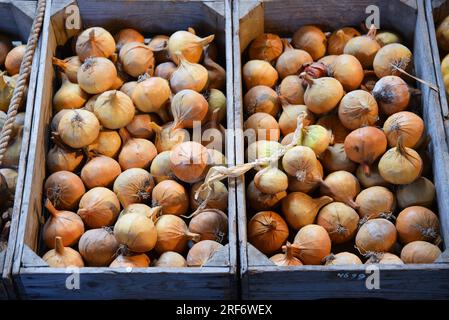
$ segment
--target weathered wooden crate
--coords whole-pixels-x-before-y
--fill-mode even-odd
[[[138,268],[134,270],[86,267],[79,270],[80,288],[73,290],[67,289],[66,281],[70,275],[63,269],[50,268],[38,255],[41,224],[43,213],[42,204],[43,182],[46,176],[45,161],[48,145],[48,130],[52,112],[52,97],[54,90],[55,72],[51,62],[57,46],[65,43],[70,36],[78,31],[65,28],[71,24],[66,24],[79,9],[83,27],[102,26],[114,32],[124,27],[136,28],[147,34],[170,34],[177,30],[193,27],[201,33],[215,33],[220,55],[226,57],[228,112],[227,124],[229,128],[233,127],[232,61],[230,1],[141,1],[81,0],[79,1],[48,1],[43,30],[41,55],[35,108],[23,199],[13,270],[13,276],[20,297],[26,299],[228,299],[237,297],[236,255],[236,219],[235,186],[234,181],[229,181],[229,243],[220,251],[203,268]],[[227,156],[230,164],[234,163],[234,139],[227,139]]]
[[[428,23],[430,41],[431,45],[433,62],[436,72],[437,84],[440,91],[439,93],[441,108],[446,134],[447,143],[449,144],[449,111],[448,102],[440,66],[444,56],[440,54],[437,43],[435,30],[445,17],[449,15],[449,2],[444,0],[436,0],[432,1],[426,1],[426,16]]]
[[[24,181],[27,162],[28,148],[29,143],[34,102],[35,86],[37,75],[38,65],[39,49],[37,47],[33,62],[32,69],[26,103],[26,114],[23,135],[23,140],[21,150],[14,206],[10,232],[7,249],[0,253],[0,272],[1,276],[0,283],[0,299],[15,298],[15,292],[11,277],[12,263],[15,244],[16,240]],[[36,1],[12,1],[0,0],[0,32],[11,36],[13,40],[20,41],[26,45],[33,21],[36,8]]]
[[[365,284],[368,274],[364,266],[342,267],[306,266],[283,268],[276,266],[247,241],[246,225],[247,221],[245,201],[245,183],[243,178],[237,181],[237,195],[239,242],[243,299],[302,299],[347,298],[420,299],[434,299],[449,298],[449,262],[447,252],[443,254],[439,262],[432,264],[393,266],[379,266],[380,289],[368,290]],[[400,31],[409,45],[413,50],[415,62],[415,72],[417,76],[431,83],[436,83],[435,73],[432,63],[432,57],[423,0],[384,1],[380,0],[365,0],[299,1],[291,0],[267,1],[242,1],[234,2],[233,14],[234,36],[234,77],[236,130],[242,129],[243,112],[242,102],[241,55],[253,38],[264,32],[271,32],[285,36],[291,36],[300,26],[308,24],[318,24],[332,29],[350,25],[358,26],[368,15],[365,11],[368,6],[375,5],[380,9],[380,28]],[[422,111],[428,133],[431,138],[430,150],[433,157],[434,179],[438,196],[438,205],[442,232],[447,249],[449,238],[449,157],[438,93],[426,86],[418,84],[421,93]],[[236,137],[236,164],[244,162],[244,140]]]

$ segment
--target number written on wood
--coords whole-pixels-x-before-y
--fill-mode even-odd
[[[363,273],[356,273],[345,272],[341,273],[337,273],[337,277],[342,279],[355,280],[364,280],[366,277],[367,276]]]

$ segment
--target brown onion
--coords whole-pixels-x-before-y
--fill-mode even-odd
[[[110,157],[115,158],[121,146],[121,139],[119,135],[116,131],[108,130],[102,130],[95,141],[86,147],[87,151],[91,154],[98,154]]]
[[[62,74],[61,77],[62,83],[60,88],[58,89],[53,97],[53,108],[56,113],[64,109],[76,109],[80,108],[85,104],[88,99],[88,94],[82,90],[78,84],[70,82],[66,76]]]
[[[393,254],[386,252],[382,252],[384,253],[375,253],[371,255],[369,259],[364,263],[366,264],[404,264],[404,262],[397,256]]]
[[[271,166],[267,168],[256,173],[254,180],[255,186],[262,192],[268,194],[276,194],[283,191],[286,191],[288,187],[288,178],[286,174],[275,166]]]
[[[393,213],[395,208],[395,198],[393,193],[386,188],[381,186],[374,186],[366,189],[360,192],[357,197],[355,201],[359,206],[358,212],[361,218],[370,219],[378,218],[387,217]]]
[[[402,249],[401,254],[401,258],[406,264],[409,263],[417,264],[426,263],[434,263],[437,258],[441,255],[441,250],[437,246],[427,242],[423,241],[415,241],[408,244]]]
[[[328,69],[329,69],[328,74],[338,80],[342,85],[345,91],[351,91],[359,88],[364,76],[363,68],[357,58],[351,55],[347,54],[342,54],[335,58],[335,59]]]
[[[162,253],[153,266],[158,267],[166,268],[169,267],[176,267],[178,268],[183,267],[187,267],[187,262],[183,256],[176,252],[168,251],[163,253]]]
[[[210,240],[202,240],[192,246],[187,255],[187,265],[190,267],[201,267],[207,263],[213,256],[213,255],[223,247],[220,243]]]
[[[207,164],[208,158],[207,148],[196,142],[184,142],[177,145],[172,149],[170,156],[170,167],[175,176],[182,181],[189,183],[193,183],[202,179]]]
[[[189,199],[186,191],[184,187],[180,184],[175,181],[171,180],[165,180],[158,183],[154,188],[152,194],[152,206],[162,206],[162,214],[182,215],[186,213],[189,207]]]
[[[246,151],[246,157],[248,162],[252,162],[257,159],[266,158],[274,155],[281,151],[283,147],[281,144],[275,141],[265,140],[261,140],[253,142],[249,145]],[[256,166],[255,170],[259,170],[263,167],[266,167],[266,165]]]
[[[307,51],[311,56],[313,60],[317,60],[325,55],[327,43],[327,39],[324,33],[317,27],[312,25],[300,27],[293,35],[292,39],[292,43],[293,47]]]
[[[206,97],[208,104],[208,114],[206,118],[210,119],[213,114],[215,110],[218,110],[218,121],[221,123],[225,119],[227,110],[227,102],[226,97],[223,92],[217,89],[212,88],[208,90],[207,99]]]
[[[349,40],[353,38],[362,35],[356,29],[349,27],[344,27],[337,30],[332,33],[328,39],[327,48],[327,53],[330,55],[339,55],[343,54],[344,47]]]
[[[138,82],[136,81],[130,81],[125,83],[120,87],[120,91],[124,93],[130,97],[132,100],[132,95],[134,91],[135,87],[136,87]]]
[[[9,37],[8,37],[4,35],[0,35],[0,65],[4,65],[7,54],[11,51],[12,47],[12,43]]]
[[[193,128],[195,122],[199,123],[206,117],[208,110],[208,104],[206,99],[200,94],[190,89],[186,89],[178,92],[172,99],[171,108],[174,120],[173,129],[184,128]]]
[[[87,265],[93,267],[104,267],[109,266],[114,259],[116,253],[119,248],[119,244],[113,234],[112,230],[109,228],[99,228],[97,229],[92,229],[85,232],[82,236],[79,241],[79,250],[81,255],[86,262]]]
[[[177,69],[173,72],[170,78],[170,86],[173,92],[176,93],[186,89],[189,89],[198,92],[202,92],[206,87],[208,79],[208,72],[206,68],[200,64],[190,62],[181,55],[177,56],[179,61]]]
[[[283,218],[273,211],[261,211],[252,217],[248,224],[248,241],[258,249],[265,254],[271,254],[280,249],[287,239],[289,234],[288,227]]]
[[[401,136],[404,147],[414,148],[418,145],[423,135],[424,131],[424,123],[422,119],[417,115],[411,112],[407,111],[404,111],[393,114],[385,121],[383,128],[388,141],[389,145],[393,147],[397,146],[398,141]]]
[[[418,206],[413,206],[405,209],[400,212],[396,220],[396,226],[401,242],[405,244],[415,241],[426,241],[438,244],[441,240],[439,233],[439,220],[436,214],[424,207]]]
[[[74,151],[67,147],[62,143],[57,139],[52,140],[56,143],[49,151],[47,155],[46,161],[47,167],[50,173],[54,173],[58,171],[67,171],[74,172],[80,165],[84,158],[83,153],[78,151]]]
[[[382,47],[389,44],[394,43],[401,43],[402,41],[400,37],[395,33],[389,31],[385,31],[385,30],[378,33],[377,32],[376,39],[378,42]]]
[[[144,37],[141,33],[134,29],[130,28],[125,28],[117,32],[114,36],[114,41],[115,39],[117,49],[119,50],[126,44],[132,42],[144,43]]]
[[[131,122],[126,126],[126,130],[135,138],[150,139],[153,137],[153,131],[150,124],[152,121],[153,123],[154,115],[152,119],[151,115],[147,114],[139,114],[135,115]]]
[[[363,126],[373,126],[378,120],[378,106],[376,101],[371,94],[363,90],[356,90],[350,92],[343,97],[340,103],[338,110],[339,119],[346,128],[354,130]]]
[[[125,72],[133,77],[137,77],[140,75],[147,73],[152,74],[154,69],[155,64],[155,60],[152,52],[150,48],[144,44],[139,42],[130,42],[125,44],[120,48],[119,55],[120,62],[122,67]]]
[[[375,39],[376,33],[376,26],[372,25],[367,35],[363,35],[355,37],[349,40],[346,44],[343,51],[346,54],[353,55],[359,60],[363,67],[363,69],[372,69],[374,59],[377,53],[381,47]]]
[[[45,193],[46,197],[50,200],[57,209],[64,210],[70,210],[76,208],[81,198],[85,192],[85,188],[82,181],[78,176],[71,172],[67,171],[59,171],[50,175],[47,179],[44,186]]]
[[[152,161],[157,154],[157,149],[151,141],[145,139],[137,138],[132,138],[129,133],[125,128],[121,128],[119,132],[122,138],[123,142],[123,146],[118,157],[118,161],[123,171],[132,168],[149,168]]]
[[[93,143],[99,134],[100,128],[100,123],[93,113],[88,111],[78,109],[80,110],[71,110],[65,113],[60,120],[58,126],[58,133],[64,143],[73,148],[81,148]]]
[[[117,71],[115,65],[109,60],[105,58],[99,57],[93,57],[86,60],[81,66],[78,71],[77,76],[78,83],[81,88],[88,93],[92,94],[96,94],[101,93],[108,90],[113,86],[115,81],[117,77]]]
[[[247,89],[248,90],[255,86],[264,85],[269,87],[273,87],[277,83],[278,77],[278,73],[271,64],[266,61],[260,60],[249,60],[243,67],[243,71],[242,76]]]
[[[249,116],[255,113],[260,112],[267,113],[275,118],[280,109],[280,101],[276,92],[272,88],[262,85],[251,87],[245,95],[243,101],[243,105],[245,113]]]
[[[161,127],[154,122],[149,124],[153,130],[156,134],[155,141],[155,145],[158,152],[169,151],[179,144],[183,142],[189,141],[190,137],[188,132],[184,129],[173,129],[173,123],[168,123]]]
[[[328,55],[319,59],[317,62],[322,64],[323,65],[327,68],[329,68],[333,63],[338,56],[339,55]]]
[[[75,250],[69,247],[64,247],[64,244],[62,242],[61,237],[57,237],[52,241],[54,241],[53,246],[55,248],[45,253],[42,259],[47,263],[49,267],[55,268],[59,268],[76,267],[80,268],[84,267],[84,263],[82,258],[80,254]]]
[[[150,172],[153,176],[157,184],[158,183],[165,180],[167,180],[174,179],[175,177],[170,168],[169,162],[170,152],[171,151],[164,151],[156,155],[151,164],[150,171]]]
[[[173,73],[177,68],[176,64],[173,64],[175,63],[168,61],[170,62],[165,62],[160,64],[156,66],[154,74],[155,77],[159,77],[169,81]]]
[[[155,247],[157,239],[157,231],[152,219],[153,218],[137,213],[131,213],[120,216],[114,227],[114,235],[119,243],[126,246],[130,250],[137,253],[141,253],[149,251]]]
[[[285,98],[281,96],[282,105],[283,111],[279,118],[279,126],[282,133],[285,136],[290,133],[295,131],[297,127],[298,120],[298,116],[305,112],[306,114],[304,121],[304,126],[309,126],[315,122],[315,118],[313,114],[309,111],[305,105],[297,105],[289,104]]]
[[[287,192],[283,191],[276,194],[264,194],[255,186],[254,181],[251,181],[248,187],[246,192],[248,201],[250,206],[254,209],[259,211],[266,209],[271,209],[277,205],[286,195],[287,197]]]
[[[113,159],[109,157],[105,156],[99,156],[95,157],[85,164],[82,170],[80,176],[83,182],[88,189],[91,189],[95,187],[109,187],[121,173],[121,169],[119,163]]]
[[[212,240],[221,243],[225,240],[228,232],[228,218],[225,213],[220,210],[216,209],[203,209],[196,214],[191,220],[189,224],[189,230],[200,235],[200,240]]]
[[[373,67],[374,71],[379,78],[386,76],[392,75],[401,76],[402,72],[398,71],[395,67],[398,67],[404,70],[410,70],[412,63],[412,54],[410,50],[402,44],[397,43],[393,43],[384,46],[379,50],[374,59],[373,63]]]
[[[214,181],[211,185],[211,194],[205,208],[214,209],[225,211],[228,206],[228,191],[226,187],[222,182],[218,181]],[[195,210],[203,203],[207,195],[207,190],[203,190],[197,194],[199,198],[195,199],[197,190],[200,188],[203,182],[202,181],[195,183],[192,187],[190,194],[190,204],[192,209]]]
[[[170,56],[174,61],[175,63],[179,62],[176,55],[179,51],[189,62],[198,63],[202,57],[203,48],[214,40],[214,35],[211,35],[204,38],[201,38],[190,32],[181,30],[176,32],[172,34],[168,40],[168,49]]]
[[[115,221],[120,211],[120,203],[115,193],[108,189],[103,187],[95,187],[84,194],[80,201],[78,213],[87,227],[94,228],[98,228],[112,225]]]
[[[160,116],[162,120],[167,121],[168,117],[166,108],[166,104],[169,99],[171,94],[170,87],[168,81],[162,78],[156,77],[151,77],[138,82],[132,93],[132,99],[137,109],[143,112],[147,113],[152,112],[156,113]]]
[[[397,237],[397,233],[394,224],[387,220],[383,219],[376,218],[376,219],[369,220],[361,226],[356,236],[356,245],[359,251],[363,254],[373,252],[389,252],[396,242]]]
[[[300,144],[304,146],[310,147],[315,153],[318,156],[322,154],[333,141],[332,132],[319,125],[310,125],[305,127],[302,131],[302,135]]]
[[[108,266],[111,268],[146,268],[150,266],[150,260],[147,255],[142,253],[143,254],[133,254],[125,255],[121,254]]]
[[[78,37],[76,43],[76,52],[79,57],[81,61],[85,61],[88,57],[102,57],[109,58],[115,52],[116,46],[114,39],[110,33],[104,29],[100,27],[94,27],[84,30]]]
[[[78,56],[73,56],[67,58],[63,60],[58,59],[54,57],[52,59],[52,63],[63,71],[68,78],[72,83],[77,83],[77,74],[78,70],[82,64],[82,63]]]
[[[50,200],[47,199],[45,203],[45,208],[50,212],[50,217],[45,223],[43,231],[43,238],[45,245],[49,248],[54,248],[55,242],[55,237],[60,237],[61,241],[64,246],[71,246],[77,243],[84,232],[84,226],[82,220],[76,213],[69,211],[61,211],[56,209],[53,205]]]
[[[391,186],[388,182],[383,179],[379,172],[378,167],[378,162],[375,162],[375,163],[371,165],[369,170],[370,174],[368,177],[365,173],[365,171],[364,166],[360,165],[358,167],[356,171],[356,175],[360,183],[363,188],[367,188],[371,187],[376,186],[390,187]]]
[[[344,94],[343,88],[339,81],[334,78],[328,77],[324,77],[316,79],[312,79],[307,75],[304,77],[308,84],[307,88],[304,95],[304,101],[307,106],[309,110],[317,114],[323,114],[329,112],[337,106]]]
[[[115,90],[111,90],[103,93],[98,97],[94,105],[94,112],[102,126],[108,129],[119,129],[128,125],[132,120],[135,113],[135,109],[132,100],[123,92]]]
[[[257,37],[250,43],[248,51],[249,59],[252,60],[264,60],[270,62],[277,59],[281,54],[283,49],[283,45],[282,41],[279,36],[271,33],[263,33]]]
[[[160,216],[156,223],[157,235],[157,243],[155,248],[156,252],[161,253],[169,251],[174,251],[179,253],[183,253],[186,250],[188,241],[191,240],[194,242],[198,242],[200,239],[200,235],[189,231],[189,230],[185,222],[179,217],[174,215],[167,214]]]
[[[328,204],[321,209],[317,217],[317,224],[323,227],[329,234],[331,241],[336,244],[344,243],[350,240],[355,236],[359,222],[359,216],[355,210],[343,203],[339,202],[334,202],[329,204]]]
[[[358,209],[358,204],[354,200],[354,199],[360,191],[360,186],[358,181],[356,177],[350,173],[345,171],[335,171],[327,176],[324,181],[321,185],[320,190],[321,194],[328,195],[332,197],[336,201],[342,202],[354,209]]]
[[[278,123],[274,117],[264,112],[257,112],[248,117],[248,119],[244,123],[244,130],[251,133],[255,136],[256,140],[271,140],[278,141],[280,136],[280,131]]]
[[[420,177],[411,183],[412,184],[398,186],[396,193],[397,201],[400,208],[404,208],[412,206],[418,206],[431,207],[435,199],[435,186],[431,181],[424,177]]]
[[[114,183],[113,189],[117,196],[122,206],[126,208],[129,204],[136,203],[140,203],[145,201],[151,198],[151,193],[154,186],[154,181],[152,175],[147,172],[146,170],[138,168],[133,168],[124,171],[118,176]]]
[[[278,73],[280,78],[283,79],[290,75],[294,75],[298,74],[302,67],[306,64],[314,62],[311,55],[306,51],[299,49],[294,49],[290,43],[287,40],[283,40],[284,46],[284,51],[279,57],[276,62],[276,69]]]
[[[342,253],[335,254],[331,254],[325,258],[325,264],[326,266],[345,265],[359,265],[363,264],[359,257],[352,253],[346,252],[340,252]]]
[[[329,173],[342,170],[347,172],[354,173],[357,168],[357,164],[350,160],[346,154],[344,148],[344,144],[340,143],[337,143],[332,146],[328,146],[325,152],[321,155],[320,159],[324,167]]]
[[[391,115],[398,112],[406,109],[409,103],[410,99],[410,94],[408,86],[404,80],[397,76],[387,76],[382,78],[377,81],[373,89],[372,93],[374,97],[378,103],[380,108],[383,113],[387,115]]]
[[[219,64],[212,60],[212,59],[208,54],[206,49],[204,52],[203,66],[207,69],[208,75],[208,80],[207,87],[209,90],[212,89],[221,89],[225,86],[226,78],[226,72],[224,68],[219,65]]]
[[[4,64],[6,70],[10,76],[15,76],[13,75],[19,74],[21,66],[22,61],[24,57],[26,50],[26,45],[19,45],[15,47],[6,55],[6,56]]]
[[[301,261],[293,255],[293,250],[292,246],[288,241],[285,246],[282,247],[283,253],[280,253],[273,256],[270,259],[275,265],[280,266],[296,266],[303,265]]]
[[[364,166],[365,175],[370,176],[369,166],[375,162],[379,157],[385,153],[387,145],[387,140],[384,133],[379,129],[375,127],[363,127],[353,131],[346,137],[344,145],[345,147],[345,151],[349,159]]]
[[[293,250],[292,252],[294,256],[300,259],[303,264],[307,265],[320,265],[324,258],[330,254],[331,248],[331,241],[328,234],[324,228],[318,225],[314,224],[309,225],[305,226],[299,230],[294,239],[294,243],[292,245]]]
[[[282,212],[289,226],[294,229],[298,230],[304,226],[310,224],[314,222],[319,210],[324,206],[328,204],[334,200],[326,195],[322,197],[314,199],[308,195],[304,193],[300,192],[293,192],[288,194],[288,196],[282,199]]]
[[[168,43],[169,37],[165,35],[155,35],[151,40],[148,45],[153,52],[156,60],[156,64],[160,64],[171,61],[170,60],[170,55],[168,51]]]
[[[322,126],[331,131],[334,139],[334,143],[344,143],[346,137],[351,131],[346,128],[341,122],[337,114],[332,113],[327,115],[320,117],[316,123],[317,124]]]
[[[303,85],[303,82],[301,78],[295,75],[291,75],[284,78],[280,84],[278,88],[279,94],[286,99],[289,103],[294,104],[304,104],[304,97],[305,89]]]

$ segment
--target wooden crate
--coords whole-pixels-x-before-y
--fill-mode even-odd
[[[441,108],[446,134],[446,139],[449,146],[449,110],[447,97],[441,72],[441,61],[445,56],[440,54],[436,38],[436,28],[449,13],[449,1],[444,0],[426,1],[426,17],[428,22],[429,34],[432,52],[433,62],[436,72],[437,84],[440,92],[439,93]]]
[[[23,140],[21,150],[14,206],[10,232],[7,249],[0,253],[0,272],[1,276],[0,283],[0,299],[15,298],[15,292],[12,281],[11,274],[14,250],[17,234],[21,204],[21,198],[23,190],[24,179],[27,163],[28,147],[30,136],[36,82],[38,66],[39,49],[37,47],[33,62],[25,108],[26,112],[23,135]],[[10,1],[0,0],[0,32],[10,35],[13,40],[19,40],[26,45],[36,9],[36,1]]]
[[[243,299],[302,299],[347,298],[420,299],[434,299],[449,298],[449,263],[447,251],[441,256],[441,261],[433,264],[392,266],[379,266],[380,289],[367,290],[365,283],[368,275],[364,266],[343,267],[307,266],[284,268],[276,266],[247,241],[246,225],[247,223],[244,178],[237,180],[237,195],[239,242]],[[397,1],[367,0],[298,1],[289,0],[281,0],[272,2],[246,1],[234,2],[233,14],[234,36],[234,77],[236,130],[242,129],[243,114],[242,101],[241,54],[253,38],[264,32],[271,32],[285,36],[291,36],[301,25],[318,24],[334,29],[349,25],[358,26],[367,16],[365,9],[370,5],[377,5],[380,9],[380,27],[400,30],[413,50],[415,62],[415,72],[417,76],[431,83],[436,83],[423,0]],[[444,243],[449,244],[449,159],[438,93],[423,85],[417,85],[422,93],[423,116],[428,133],[431,138],[430,150],[433,157],[434,179],[438,196],[438,206]],[[236,164],[244,162],[244,146],[243,139],[236,138]]]
[[[64,269],[50,268],[36,253],[39,247],[41,220],[43,215],[42,202],[43,182],[46,176],[45,167],[45,159],[48,146],[48,130],[52,112],[52,100],[55,75],[51,60],[57,46],[64,43],[76,30],[65,29],[66,18],[79,9],[83,27],[102,26],[114,32],[124,27],[132,27],[151,34],[169,33],[192,26],[201,33],[215,33],[220,54],[226,56],[228,113],[227,124],[229,128],[233,127],[232,61],[230,1],[116,1],[106,0],[86,1],[48,1],[44,24],[44,32],[42,38],[42,55],[40,61],[41,68],[38,80],[35,115],[33,122],[27,171],[13,271],[13,275],[20,297],[26,299],[228,299],[237,297],[236,256],[236,220],[235,183],[229,180],[229,243],[221,250],[202,268],[139,268],[129,271],[124,268],[120,269],[86,267],[79,270],[80,289],[76,290],[66,289],[66,281],[69,276]],[[234,163],[234,141],[230,138],[227,144],[227,156],[230,164]]]

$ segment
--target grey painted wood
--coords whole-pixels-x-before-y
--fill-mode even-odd
[[[1,286],[3,290],[0,289],[0,299],[7,294],[10,299],[16,297],[11,275],[14,252],[16,242],[21,204],[27,160],[31,126],[34,103],[35,91],[35,85],[38,67],[38,59],[40,52],[39,46],[35,52],[33,60],[28,91],[25,104],[25,117],[21,150],[19,158],[19,166],[11,224],[10,234],[6,251],[2,253],[3,258],[0,262]],[[13,40],[19,40],[26,45],[28,39],[36,7],[36,1],[0,1],[0,32],[4,32],[9,34]]]
[[[364,266],[345,267],[307,266],[284,268],[269,265],[269,260],[247,242],[246,225],[247,221],[244,178],[237,180],[237,196],[239,241],[242,296],[248,299],[311,299],[334,298],[360,298],[365,297],[395,299],[440,299],[449,297],[449,265],[445,260],[446,253],[440,258],[444,261],[438,263],[422,265],[380,266],[380,290],[368,290],[365,284],[367,276]],[[234,38],[235,128],[243,128],[241,64],[241,53],[260,32],[260,25],[265,26],[265,32],[272,32],[290,36],[299,26],[307,24],[319,24],[327,30],[348,25],[357,25],[366,18],[365,9],[370,4],[379,5],[381,16],[381,28],[392,28],[402,31],[407,44],[413,48],[416,76],[432,83],[436,83],[436,77],[432,62],[432,53],[423,1],[373,1],[369,0],[341,1],[324,1],[302,2],[290,0],[272,2],[268,1],[257,5],[253,3],[249,4],[244,1],[235,2],[233,10]],[[441,230],[445,244],[449,243],[449,191],[448,187],[449,175],[449,154],[445,138],[444,125],[438,93],[419,83],[418,87],[421,92],[422,111],[428,134],[431,138],[430,150],[434,172],[434,180],[437,190],[438,203],[441,225]],[[243,139],[236,139],[236,163],[244,163],[244,148]],[[249,26],[254,33],[240,29]],[[243,4],[242,12],[238,9]]]
[[[235,190],[233,182],[229,180],[229,201],[228,205],[229,235],[229,243],[215,255],[208,265],[201,268],[144,268],[130,272],[123,269],[97,268],[84,268],[80,270],[81,290],[66,290],[65,283],[67,276],[63,270],[46,267],[44,262],[38,257],[40,232],[43,213],[42,204],[42,190],[45,177],[45,158],[48,147],[48,129],[51,118],[55,73],[51,60],[58,44],[63,44],[74,32],[60,31],[64,26],[67,15],[65,7],[74,4],[79,4],[83,26],[101,25],[114,31],[123,26],[136,28],[149,34],[167,33],[193,26],[200,33],[216,33],[219,49],[227,70],[227,128],[233,128],[234,124],[233,110],[232,59],[231,33],[232,29],[230,0],[218,2],[208,1],[207,5],[199,1],[190,2],[180,1],[135,1],[131,2],[98,0],[94,1],[64,1],[56,0],[54,6],[47,6],[42,39],[39,75],[37,81],[35,111],[33,121],[23,200],[13,267],[13,277],[21,298],[28,299],[126,299],[130,298],[145,299],[195,299],[228,299],[237,297],[237,238]],[[228,139],[226,155],[231,166],[234,162],[234,139]],[[219,15],[224,12],[225,16]]]

